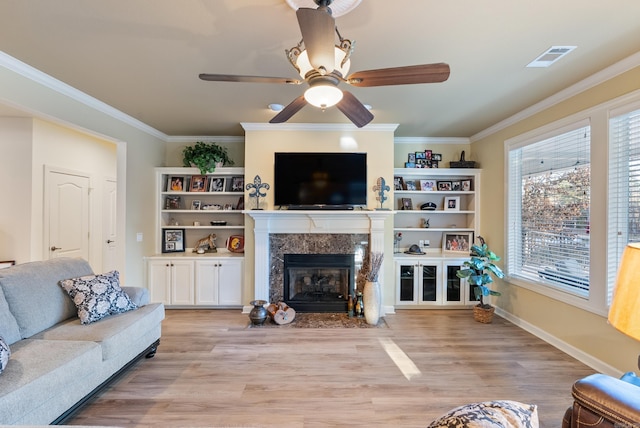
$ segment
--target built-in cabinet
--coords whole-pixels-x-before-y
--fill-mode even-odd
[[[226,242],[232,236],[244,236],[244,168],[217,168],[214,173],[202,175],[197,168],[156,168],[156,231],[155,242],[156,254],[146,258],[146,282],[153,302],[161,302],[170,307],[236,307],[242,305],[242,292],[244,280],[244,254],[236,248],[231,252],[227,249]],[[198,241],[209,236],[214,233],[216,251],[199,254],[194,251]],[[175,243],[167,244],[167,236],[177,236]]]
[[[405,257],[396,257],[395,262],[396,288],[396,306],[400,307],[415,306],[419,307],[434,306],[451,306],[470,305],[476,303],[473,294],[473,290],[469,287],[468,282],[457,277],[456,273],[462,265],[465,259],[453,259],[438,257],[409,256]]]
[[[242,288],[244,273],[244,259],[238,256],[218,257],[205,256],[190,258],[172,258],[157,256],[146,258],[147,272],[147,281],[152,302],[161,302],[168,306],[197,306],[210,307],[221,306],[226,307],[242,305]]]

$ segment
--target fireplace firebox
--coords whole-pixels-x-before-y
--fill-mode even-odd
[[[353,254],[284,254],[284,291],[283,295],[285,303],[300,312],[347,312],[348,296],[354,294],[355,274],[355,258]]]

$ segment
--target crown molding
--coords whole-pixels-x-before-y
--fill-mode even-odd
[[[165,139],[167,143],[192,143],[200,141],[208,142],[225,143],[244,143],[246,137],[242,136],[169,136]]]
[[[54,91],[73,100],[122,122],[156,138],[166,141],[168,136],[160,131],[91,96],[25,63],[9,55],[0,50],[0,66],[18,74],[31,81]]]
[[[252,123],[242,122],[241,125],[245,131],[327,131],[372,132],[394,132],[400,124],[369,124],[362,128],[359,128],[352,124],[309,123],[283,123],[279,124],[263,123]]]
[[[640,51],[592,75],[521,111],[470,137],[472,143],[487,137],[560,103],[609,80],[634,68],[640,66]]]
[[[395,137],[394,140],[394,144],[470,144],[470,139],[466,137]]]

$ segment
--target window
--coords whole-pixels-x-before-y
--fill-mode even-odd
[[[511,277],[569,292],[581,296],[588,296],[589,288],[590,236],[590,195],[591,191],[590,148],[590,126],[584,121],[548,135],[534,137],[518,143],[509,143],[507,160],[508,164],[507,241],[507,273]]]
[[[618,264],[625,246],[630,242],[640,242],[640,108],[633,111],[620,113],[612,112],[612,117],[609,122],[609,168],[608,243],[608,281],[607,304],[610,304],[618,268]]]

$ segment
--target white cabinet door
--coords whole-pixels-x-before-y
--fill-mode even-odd
[[[158,302],[166,305],[171,304],[171,260],[149,260],[147,263],[147,280],[150,297],[151,302]]]
[[[218,305],[218,284],[219,262],[216,260],[204,260],[202,261],[197,261],[195,268],[196,276],[195,280],[196,288],[196,305]]]
[[[243,270],[243,260],[225,260],[219,263],[218,289],[219,295],[219,305],[238,305],[242,304]]]
[[[171,290],[171,305],[193,305],[195,300],[194,297],[194,265],[193,261],[185,260],[171,260]]]

